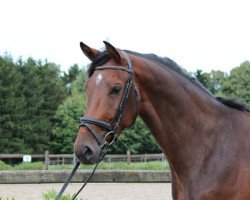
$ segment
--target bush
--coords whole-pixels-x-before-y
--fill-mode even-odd
[[[0,160],[0,170],[9,170],[11,167],[3,162],[3,161]],[[2,200],[1,197],[0,200]]]

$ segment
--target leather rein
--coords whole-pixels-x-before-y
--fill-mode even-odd
[[[86,185],[89,181],[90,179],[93,175],[98,165],[102,160],[106,154],[107,150],[106,150],[109,145],[113,144],[117,137],[117,129],[119,128],[121,120],[123,116],[124,111],[129,98],[129,96],[133,82],[133,70],[131,61],[128,55],[123,51],[122,51],[127,61],[128,66],[104,66],[96,67],[95,70],[105,70],[109,69],[114,70],[120,70],[124,71],[128,73],[128,77],[122,98],[121,99],[115,116],[111,122],[110,123],[97,119],[89,117],[83,116],[80,119],[80,124],[79,128],[82,127],[86,127],[92,135],[101,149],[103,149],[104,153],[100,155],[99,159],[92,171],[92,172],[86,180],[82,187],[79,190],[72,198],[72,200],[74,200]],[[57,196],[55,200],[60,200],[61,197],[74,175],[78,168],[80,164],[80,161],[78,160],[74,168],[61,189]],[[100,141],[97,134],[95,130],[91,125],[95,125],[98,126],[107,131],[107,133],[104,138],[103,142]],[[139,92],[137,88],[135,88],[136,92],[136,100],[140,102],[140,96]],[[112,136],[112,140],[110,142],[107,140],[110,135]]]

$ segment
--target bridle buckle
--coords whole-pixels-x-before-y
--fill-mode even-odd
[[[105,135],[103,144],[99,146],[102,148],[112,145],[115,141],[116,139],[114,132],[115,131],[111,131],[109,132]],[[107,139],[109,135],[112,135],[112,139],[111,142],[108,142]]]

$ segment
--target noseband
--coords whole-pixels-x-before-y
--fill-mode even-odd
[[[127,104],[133,81],[132,78],[133,73],[132,64],[129,57],[126,53],[122,51],[127,61],[128,65],[127,67],[123,66],[104,66],[96,67],[95,70],[104,70],[108,69],[115,70],[120,70],[124,71],[128,73],[128,77],[123,95],[121,99],[115,115],[113,119],[110,123],[97,119],[84,116],[80,118],[80,127],[86,127],[90,133],[91,133],[98,144],[101,148],[111,145],[115,140],[117,137],[117,130],[119,127],[126,105]],[[102,143],[98,138],[98,136],[95,130],[91,125],[96,125],[107,131],[107,133],[104,138],[104,140]],[[139,92],[136,88],[137,101],[141,100],[140,99]],[[112,136],[112,139],[109,143],[107,140],[110,135]]]

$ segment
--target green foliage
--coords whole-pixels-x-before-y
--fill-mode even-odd
[[[194,74],[200,83],[211,92],[213,93],[214,92],[213,89],[213,85],[211,84],[211,80],[209,74],[207,73],[203,73],[201,69],[200,71],[199,68]]]
[[[76,63],[75,65],[71,66],[68,71],[68,73],[65,73],[65,71],[63,77],[62,75],[62,80],[65,86],[66,86],[67,92],[70,96],[72,93],[72,87],[75,87],[71,85],[74,83],[77,77],[79,78],[79,74],[83,75],[83,77],[85,73],[84,69],[79,69],[79,67]],[[82,81],[80,87],[81,88],[82,88],[82,84],[85,82],[85,78],[80,81]],[[81,75],[80,77],[82,77]]]
[[[164,170],[169,169],[169,167],[168,162],[156,161],[151,161],[149,162],[132,162],[129,164],[128,164],[124,162],[120,162],[106,163],[104,162],[100,163],[100,166],[98,166],[98,169],[107,170],[143,170]],[[93,169],[93,166],[92,167]]]
[[[228,77],[228,75],[226,73],[219,70],[216,71],[212,70],[208,75],[210,79],[210,89],[213,94],[218,95],[220,94],[222,86]]]
[[[17,68],[10,57],[6,57],[4,58],[0,57],[0,107],[0,153],[10,153],[23,151],[27,148],[24,140],[22,136],[23,136],[22,129],[22,120],[25,115],[25,98],[22,93],[22,86],[23,78],[19,68]]]
[[[14,166],[11,166],[6,164],[2,161],[0,161],[0,170],[44,170],[44,163],[42,162],[33,162],[29,163],[27,162],[23,162]]]
[[[228,78],[224,83],[222,86],[222,92],[225,96],[229,97],[236,98],[240,99],[242,102],[247,103],[250,108],[250,62],[248,61],[243,62],[240,66],[235,68],[230,72],[230,76]]]
[[[31,127],[33,126],[32,135],[34,137],[27,139],[27,140],[31,147],[33,151],[42,153],[45,150],[49,148],[49,141],[52,131],[51,131],[54,124],[54,116],[56,111],[58,107],[62,102],[65,97],[65,93],[63,85],[59,78],[59,74],[60,72],[58,68],[55,64],[49,63],[45,63],[44,65],[38,68],[38,74],[41,78],[42,91],[42,95],[40,97],[42,103],[36,110],[29,114],[26,114],[26,117],[28,117],[27,123],[30,123]]]
[[[54,115],[58,107],[65,97],[65,90],[62,82],[59,76],[60,74],[59,68],[54,64],[40,61],[36,61],[31,58],[24,61],[20,58],[16,64],[10,57],[0,57],[0,117],[0,122],[1,126],[0,133],[0,153],[43,153],[48,147],[52,128],[54,124]]]
[[[106,162],[102,162],[98,165],[98,169],[101,170],[164,170],[169,169],[169,165],[168,162],[164,161],[151,161],[147,162],[130,162],[132,163],[128,164],[125,162],[110,162],[112,163]],[[44,170],[44,165],[42,162],[22,163],[18,165],[14,166],[11,166],[4,163],[0,161],[0,170]],[[74,166],[72,164],[68,164],[66,165],[53,165],[49,167],[49,170],[72,170]],[[85,170],[89,170],[93,169],[93,165],[80,165],[80,169]]]
[[[3,161],[0,160],[0,170],[9,170],[11,167],[3,162]]]
[[[215,95],[220,94],[221,88],[223,84],[227,78],[228,77],[227,74],[221,71],[217,70],[218,71],[213,70],[209,73],[204,72],[203,74],[202,70],[197,70],[194,74],[194,75],[203,86],[208,89],[211,93]]]
[[[56,196],[57,196],[57,192],[53,189],[50,190],[46,193],[44,193],[42,194],[43,200],[55,200]],[[65,194],[67,195],[61,195],[63,196],[59,199],[64,200],[71,200],[73,198],[73,194],[72,196],[69,194]],[[83,198],[79,199],[79,200],[83,200],[81,199]],[[77,197],[76,200],[78,199]]]
[[[75,81],[75,80],[77,76],[80,72],[80,70],[77,64],[75,64],[68,69],[68,73],[65,73],[64,71],[64,76],[62,78],[65,85],[69,84]]]
[[[125,162],[110,162],[112,163],[106,162],[102,162],[98,165],[98,169],[101,170],[164,170],[169,169],[169,165],[167,161],[151,161],[147,162],[132,162],[129,164],[128,164]],[[50,170],[63,170],[67,169],[68,170],[72,170],[73,166],[71,165],[54,165],[49,167]],[[93,169],[93,165],[80,165],[80,167],[79,169],[85,170],[89,170]]]
[[[50,150],[54,153],[72,153],[73,151],[73,145],[77,131],[78,131],[79,123],[79,119],[85,109],[86,101],[86,97],[78,92],[74,92],[74,94],[66,99],[62,105],[60,105],[56,113],[55,117],[56,123],[51,135]]]
[[[19,164],[14,166],[12,169],[17,170],[43,170],[44,168],[44,164],[41,162],[33,162],[29,163],[27,162],[23,162]]]
[[[56,153],[73,153],[73,146],[75,139],[79,126],[79,121],[80,117],[85,109],[86,105],[86,97],[82,90],[85,79],[85,72],[83,69],[77,76],[75,81],[72,84],[71,90],[71,94],[58,108],[55,114],[54,121],[55,119],[55,125],[52,131],[50,141],[50,148],[51,152]]]
[[[199,81],[209,90],[215,95],[229,98],[238,99],[242,102],[248,104],[249,107],[250,105],[250,62],[248,61],[243,62],[240,66],[235,68],[231,70],[230,74],[228,76],[226,73],[219,71],[212,71],[209,73],[204,73],[200,70],[197,70],[195,74],[194,74]]]
[[[50,146],[50,150],[54,153],[73,153],[73,146],[75,139],[79,126],[79,118],[83,113],[85,109],[86,105],[86,96],[83,92],[83,87],[85,80],[85,72],[83,69],[77,76],[75,81],[72,83],[71,92],[72,94],[64,101],[62,105],[59,106],[57,111],[55,115],[55,125],[52,131]]]
[[[78,76],[76,76],[76,80],[75,78],[74,82],[72,82],[72,94],[75,91],[77,91],[81,93],[85,92],[83,91],[84,85],[86,81],[86,72],[83,68],[81,71],[80,70]]]

